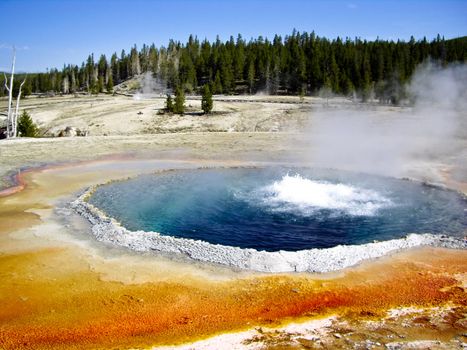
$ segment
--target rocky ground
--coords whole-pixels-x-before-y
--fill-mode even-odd
[[[349,320],[341,317],[333,317],[291,325],[281,328],[258,327],[237,337],[233,348],[258,349],[268,350],[317,349],[355,349],[366,350],[370,349],[383,350],[429,349],[434,350],[464,349],[467,344],[467,333],[451,333],[454,328],[461,331],[466,329],[465,309],[461,307],[409,308],[392,309],[382,318],[373,318]],[[185,347],[177,347],[177,350],[195,348],[204,349],[213,348],[228,340],[220,336],[206,341],[202,341]],[[158,349],[171,349],[167,347]]]

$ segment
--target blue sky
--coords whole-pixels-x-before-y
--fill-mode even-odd
[[[334,0],[190,0],[154,1],[144,0],[0,0],[0,10],[2,27],[0,39],[0,70],[9,70],[12,44],[17,47],[17,70],[33,72],[43,71],[51,67],[62,68],[64,63],[81,64],[92,51],[97,56],[103,53],[108,56],[123,49],[127,50],[136,44],[139,49],[143,43],[150,44],[154,42],[157,46],[166,45],[171,38],[185,42],[190,34],[195,34],[201,39],[215,40],[217,33],[223,41],[240,33],[246,40],[260,35],[271,38],[277,33],[283,36],[291,33],[294,28],[300,31],[315,31],[317,35],[332,39],[338,36],[373,40],[377,38],[395,40],[399,39],[408,40],[412,34],[418,40],[425,36],[431,41],[438,33],[448,39],[467,35],[467,0],[350,0],[346,1]]]

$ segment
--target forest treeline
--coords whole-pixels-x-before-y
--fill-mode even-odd
[[[311,95],[323,92],[345,95],[356,95],[364,99],[373,96],[385,102],[397,103],[402,96],[401,87],[411,76],[417,65],[429,59],[444,64],[455,62],[467,62],[467,37],[445,40],[439,36],[429,42],[426,38],[420,40],[398,41],[347,39],[336,38],[332,40],[305,32],[301,33],[294,30],[292,34],[284,37],[276,35],[272,41],[261,37],[246,41],[239,35],[224,42],[218,39],[214,42],[202,41],[191,35],[186,43],[171,40],[167,47],[157,48],[154,44],[137,49],[136,45],[127,52],[123,49],[120,54],[115,53],[109,58],[104,55],[97,57],[92,54],[80,65],[65,65],[62,70],[51,69],[44,73],[29,74],[23,90],[24,94],[52,92],[56,93],[97,92],[111,92],[115,84],[149,71],[164,89],[173,90],[180,87],[187,93],[201,93],[204,85],[208,83],[213,94],[228,94],[264,92],[268,94]],[[0,95],[6,94],[1,76],[0,81]],[[19,83],[24,76],[14,80]]]

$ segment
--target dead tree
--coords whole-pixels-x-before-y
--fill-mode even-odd
[[[6,76],[4,73],[5,79],[5,86],[9,94],[8,104],[7,125],[7,137],[8,139],[11,135],[12,121],[12,110],[13,88],[14,74],[15,66],[16,54],[16,50],[14,46],[13,49],[13,56],[11,73],[10,78],[9,87],[8,85],[8,81]]]
[[[20,86],[16,102],[16,107],[15,112],[13,118],[13,124],[12,137],[17,137],[18,135],[17,136],[18,117],[20,100],[22,92],[22,88],[26,80],[26,78],[25,78],[20,85]]]
[[[16,56],[16,50],[13,46],[13,53],[12,66],[9,83],[8,87],[8,78],[4,72],[5,82],[4,81],[5,87],[9,94],[8,104],[7,121],[7,138],[13,137],[13,138],[17,136],[17,126],[19,107],[22,90],[22,86],[24,85],[26,79],[24,79],[20,86],[19,91],[17,98],[15,111],[13,111],[13,94],[14,76]]]

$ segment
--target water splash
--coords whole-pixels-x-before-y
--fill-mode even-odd
[[[297,251],[314,248],[327,248],[351,244],[364,244],[376,240],[381,241],[404,237],[409,232],[417,233],[430,232],[461,236],[465,229],[465,200],[455,193],[413,182],[367,175],[305,169],[251,168],[182,170],[142,176],[126,181],[112,183],[98,188],[90,198],[90,203],[100,208],[128,229],[137,232],[158,232],[171,238],[192,239],[219,245],[270,251]]]
[[[341,214],[345,214],[353,216],[372,216],[376,214],[379,209],[393,205],[392,201],[376,191],[360,188],[340,183],[336,184],[324,181],[315,181],[304,178],[297,174],[293,176],[286,174],[280,181],[276,181],[271,185],[264,187],[261,192],[263,192],[263,203],[271,207],[274,211],[293,212],[305,215],[309,215],[319,210],[336,210]]]

